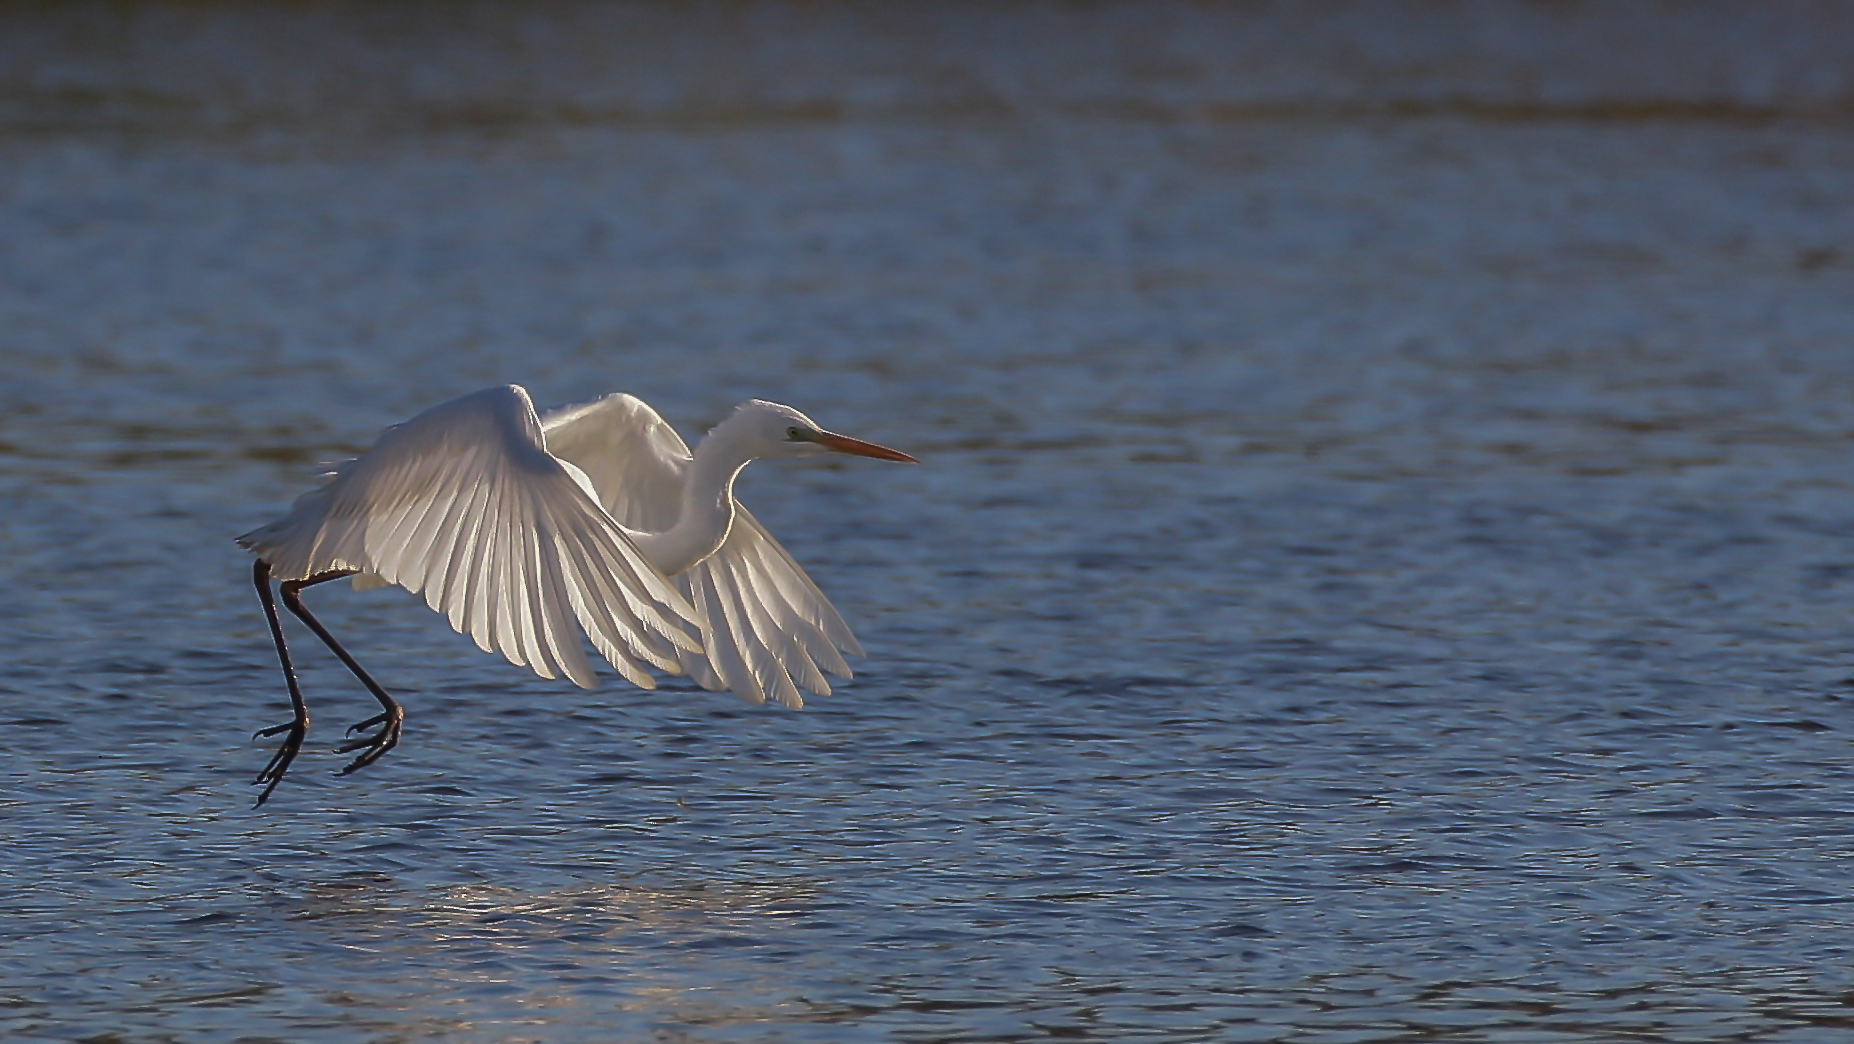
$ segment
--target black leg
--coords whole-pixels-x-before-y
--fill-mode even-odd
[[[254,566],[254,583],[258,591],[274,641],[294,712],[292,721],[258,731],[255,736],[267,737],[283,734],[285,738],[267,765],[255,778],[254,783],[264,785],[254,807],[263,805],[283,777],[299,752],[310,723],[310,716],[294,670],[270,587],[270,565],[261,559]]]
[[[280,584],[281,599],[286,607],[309,627],[367,688],[382,705],[382,713],[351,726],[347,731],[351,734],[378,727],[379,731],[371,736],[363,735],[339,748],[340,753],[360,752],[358,756],[341,771],[346,774],[371,764],[399,743],[404,717],[403,709],[368,673],[308,610],[301,600],[299,592],[305,587],[350,575],[347,571],[331,571],[300,580],[286,581]]]

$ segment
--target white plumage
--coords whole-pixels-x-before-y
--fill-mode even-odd
[[[648,404],[621,393],[538,416],[525,389],[509,384],[463,396],[386,430],[366,454],[336,466],[325,484],[299,497],[287,515],[238,539],[258,557],[256,577],[297,715],[261,735],[289,734],[259,779],[267,799],[298,750],[308,721],[270,592],[269,578],[281,580],[282,601],[320,636],[381,701],[384,713],[349,730],[381,729],[342,748],[363,751],[344,772],[369,764],[397,742],[403,711],[303,607],[297,593],[312,584],[352,575],[357,590],[394,583],[416,593],[480,646],[549,678],[564,676],[587,688],[596,681],[580,643],[582,632],[621,675],[647,689],[656,684],[648,669],[687,674],[706,688],[799,707],[804,693],[829,694],[826,675],[851,676],[843,655],[863,653],[848,627],[805,572],[733,495],[734,478],[751,459],[844,453],[911,462],[907,454],[825,431],[793,408],[757,400],[740,405],[693,452]]]
[[[770,698],[790,707],[802,706],[801,690],[827,696],[832,691],[823,673],[849,678],[852,673],[843,656],[864,654],[848,626],[813,581],[751,513],[736,503],[733,521],[722,543],[713,553],[674,575],[673,584],[695,609],[701,648],[680,647],[677,665],[706,689],[731,691],[754,703]],[[634,532],[655,533],[669,530],[678,522],[680,498],[695,460],[687,445],[651,407],[631,395],[619,393],[585,404],[552,411],[540,420],[550,451],[588,476],[601,504],[620,525]]]

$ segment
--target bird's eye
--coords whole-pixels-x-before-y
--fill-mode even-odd
[[[803,429],[797,426],[787,427],[786,434],[788,441],[803,441],[805,434]]]

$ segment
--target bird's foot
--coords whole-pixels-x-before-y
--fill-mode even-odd
[[[262,806],[281,781],[299,752],[307,733],[309,723],[306,717],[260,730],[254,734],[254,738],[267,738],[279,735],[286,736],[267,764],[253,780],[253,785],[265,785],[255,802],[254,807]]]
[[[399,741],[405,716],[403,709],[395,703],[378,715],[351,726],[346,732],[350,735],[378,727],[378,731],[371,735],[362,735],[338,748],[338,753],[361,752],[354,760],[340,771],[344,775],[368,766],[397,745]]]

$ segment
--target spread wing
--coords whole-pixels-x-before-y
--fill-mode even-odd
[[[731,691],[755,704],[770,698],[790,707],[802,707],[803,691],[826,696],[832,691],[825,675],[852,676],[843,654],[864,654],[847,625],[812,580],[750,512],[739,506],[727,537],[715,554],[671,579],[700,614],[701,651],[682,649],[679,665],[704,688]],[[622,393],[548,413],[541,421],[549,451],[585,471],[606,510],[623,525],[640,532],[664,532],[676,523],[684,475],[692,460],[688,446],[654,410],[633,396]]]
[[[641,687],[655,688],[644,662],[677,674],[684,656],[695,655],[698,610],[645,560],[597,501],[584,474],[547,453],[531,399],[521,386],[506,385],[452,400],[388,430],[368,452],[335,468],[328,483],[300,497],[289,514],[238,539],[271,565],[278,577],[300,579],[331,570],[359,571],[416,592],[479,645],[549,678],[564,675],[584,688],[596,683],[579,638],[582,629],[618,671]]]

